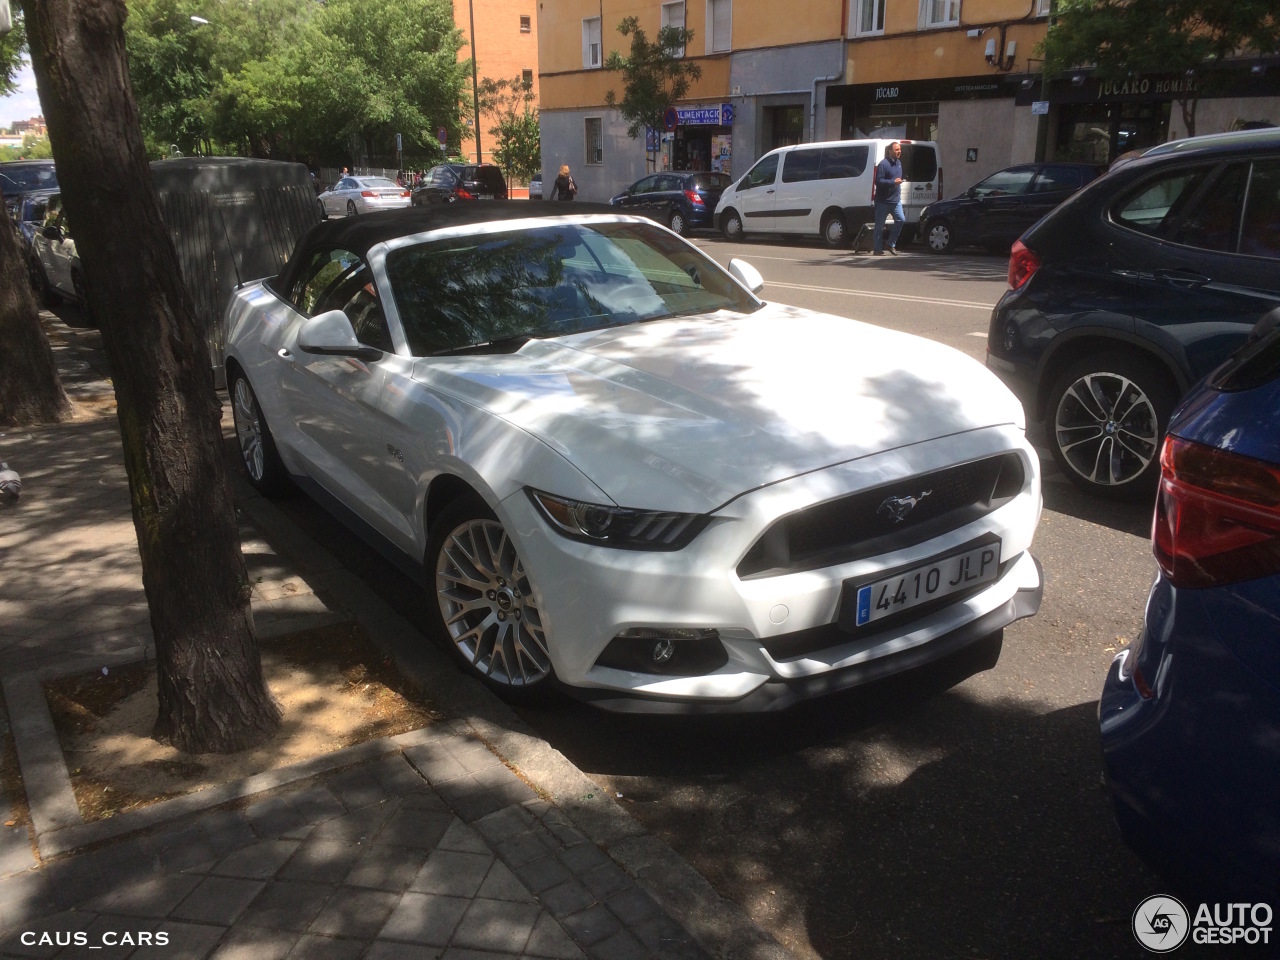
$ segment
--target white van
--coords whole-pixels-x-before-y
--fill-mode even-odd
[[[724,191],[715,210],[715,225],[731,241],[751,233],[782,233],[820,236],[828,246],[838,247],[847,243],[863,224],[873,220],[874,169],[890,143],[901,143],[903,168],[902,201],[906,221],[900,242],[907,243],[915,236],[921,209],[942,196],[942,171],[936,142],[883,139],[860,139],[790,145],[773,150],[761,157],[741,179]]]

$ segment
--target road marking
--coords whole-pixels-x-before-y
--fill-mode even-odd
[[[847,289],[766,281],[766,286],[807,291],[818,293],[829,293],[871,298],[952,306],[989,311],[993,309],[993,304],[937,298],[892,294],[869,290]]]
[[[968,332],[967,336],[985,339],[988,337],[988,333],[984,331],[976,331],[974,332]]]

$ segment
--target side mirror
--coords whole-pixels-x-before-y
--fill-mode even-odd
[[[53,240],[62,240],[62,232],[61,228],[55,225],[49,225],[42,228],[41,232],[44,237]]]
[[[364,360],[378,360],[384,355],[381,350],[361,344],[355,336],[354,329],[347,315],[342,310],[331,310],[318,315],[304,322],[298,333],[298,347],[305,352],[323,355],[349,356]]]
[[[754,294],[759,292],[764,287],[764,279],[757,269],[744,260],[735,258],[730,260],[728,267],[729,273],[740,283]]]

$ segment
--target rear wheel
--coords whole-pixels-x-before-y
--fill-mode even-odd
[[[359,213],[357,207],[353,200],[348,200],[346,206],[346,216],[355,216]]]
[[[737,241],[742,239],[744,234],[743,224],[740,216],[737,211],[731,208],[725,214],[722,220],[722,232],[726,239]]]
[[[828,247],[835,248],[843,247],[847,241],[848,237],[847,229],[843,216],[839,214],[833,213],[827,215],[822,224],[822,236],[825,243]]]
[[[954,244],[954,239],[950,225],[945,219],[929,220],[924,229],[924,233],[926,244],[931,252],[941,254],[951,252]]]
[[[467,671],[507,699],[528,700],[547,692],[554,674],[537,598],[514,541],[487,505],[473,494],[451,503],[436,521],[426,550],[439,627],[452,653]]]
[[[1150,496],[1158,479],[1160,446],[1177,396],[1168,376],[1147,360],[1124,353],[1106,353],[1075,362],[1061,374],[1048,396],[1046,428],[1054,459],[1069,479],[1083,489],[1106,498],[1123,499]]]
[[[233,418],[237,440],[249,481],[264,494],[279,493],[288,487],[287,474],[254,392],[243,374],[236,373],[233,378],[230,389]]]
[[[683,236],[687,228],[684,216],[679,209],[673,209],[669,216],[668,223],[669,228],[674,232]]]

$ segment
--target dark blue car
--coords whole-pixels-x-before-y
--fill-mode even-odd
[[[667,172],[648,176],[636,182],[610,201],[612,206],[623,208],[626,212],[640,214],[667,226],[681,236],[693,228],[712,228],[714,224],[714,211],[722,193],[732,180],[728,175],[716,172]]]
[[[1172,418],[1160,457],[1161,473],[1153,529],[1153,547],[1159,567],[1139,639],[1115,658],[1100,699],[1099,716],[1107,774],[1122,835],[1135,850],[1182,888],[1209,898],[1238,897],[1275,902],[1280,894],[1280,308],[1259,325],[1263,332],[1187,396]]]

